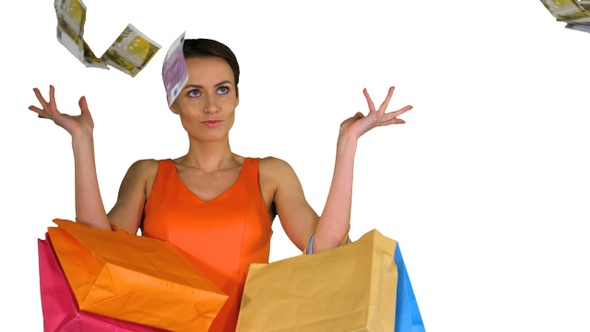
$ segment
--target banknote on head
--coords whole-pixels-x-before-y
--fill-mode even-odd
[[[548,11],[559,21],[562,21],[568,23],[585,23],[590,22],[590,1],[584,0],[540,0]]]
[[[109,69],[107,65],[98,58],[94,54],[83,38],[85,19],[86,21],[86,5],[80,0],[54,0],[54,7],[56,12],[57,22],[56,34],[59,42],[82,63],[88,67],[96,67]]]
[[[174,101],[188,80],[188,70],[186,66],[183,49],[185,36],[185,32],[183,32],[171,45],[165,57],[162,70],[162,75],[163,81],[166,91],[168,104],[171,105]]]
[[[101,61],[134,77],[145,67],[161,47],[161,46],[136,29],[133,25],[128,24],[126,28],[100,58]]]

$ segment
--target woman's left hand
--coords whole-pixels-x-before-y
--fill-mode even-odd
[[[413,108],[413,106],[408,105],[396,111],[387,113],[386,110],[395,88],[394,87],[390,87],[386,98],[376,111],[375,106],[366,89],[362,89],[369,107],[369,111],[366,116],[359,112],[354,115],[354,116],[343,121],[340,127],[340,132],[342,136],[344,134],[349,135],[357,139],[370,130],[379,126],[385,126],[393,124],[405,124],[404,120],[397,117]]]

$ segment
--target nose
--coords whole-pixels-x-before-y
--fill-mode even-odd
[[[211,114],[216,113],[220,111],[220,105],[215,95],[212,96],[210,95],[205,98],[204,103],[204,107],[203,111],[206,113]]]

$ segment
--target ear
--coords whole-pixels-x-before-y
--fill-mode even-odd
[[[235,107],[237,107],[239,104],[239,96],[237,96],[236,99]]]
[[[176,108],[174,103],[171,105],[169,105],[169,109],[170,109],[172,113],[177,114],[179,114],[179,112]]]

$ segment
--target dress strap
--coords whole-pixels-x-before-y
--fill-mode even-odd
[[[247,179],[250,185],[256,188],[260,188],[259,177],[259,158],[245,158],[242,167],[241,173],[243,179]]]

